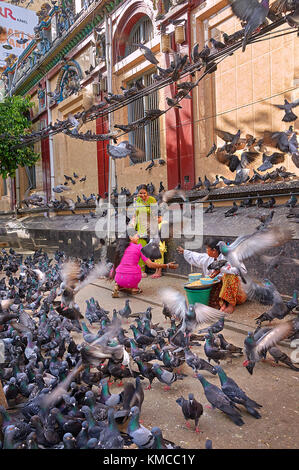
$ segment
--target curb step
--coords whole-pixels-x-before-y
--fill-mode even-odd
[[[245,336],[247,336],[248,332],[254,330],[252,329],[254,328],[249,325],[239,323],[235,322],[232,320],[226,319],[225,327],[226,329],[234,331],[241,334]],[[126,293],[127,296],[131,297],[136,298],[139,300],[148,304],[151,304],[162,308],[163,306],[162,304],[146,298],[139,298],[138,296],[129,294],[130,293]],[[286,347],[290,349],[290,342],[288,341],[281,341],[276,344]],[[113,289],[98,284],[92,283],[91,284],[91,285],[108,290],[113,293]]]

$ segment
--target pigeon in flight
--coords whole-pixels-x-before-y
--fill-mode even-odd
[[[299,99],[298,99],[293,102],[288,102],[288,100],[286,99],[284,99],[284,104],[282,105],[278,105],[274,104],[275,107],[279,109],[284,110],[285,113],[282,119],[282,121],[287,122],[292,122],[296,120],[297,119],[297,115],[296,115],[292,112],[292,108],[294,108],[298,106],[299,104]]]
[[[263,153],[263,158],[262,156],[263,161],[262,165],[261,165],[256,169],[259,171],[265,171],[273,167],[273,165],[284,162],[285,158],[284,154],[283,153],[275,152],[271,155],[267,155],[266,153]]]
[[[176,319],[182,321],[182,323],[180,327],[172,338],[172,339],[181,331],[187,335],[191,334],[197,327],[203,323],[216,321],[221,317],[223,317],[223,312],[203,304],[197,303],[188,307],[184,295],[177,291],[171,288],[166,288],[161,290],[161,296],[162,302]]]
[[[225,242],[221,241],[218,244],[220,250],[231,266],[238,268],[240,274],[245,285],[247,280],[243,280],[247,270],[243,261],[251,257],[256,254],[261,254],[268,249],[282,245],[293,238],[295,232],[293,229],[287,226],[277,225],[268,230],[261,231],[257,231],[252,234],[238,237],[229,247]]]
[[[242,47],[242,51],[245,51],[248,40],[253,33],[264,23],[269,12],[269,0],[263,0],[260,2],[257,0],[229,0],[233,12],[241,21],[246,21],[246,25],[244,29],[244,37]]]
[[[247,369],[251,376],[256,363],[266,356],[266,352],[280,341],[291,336],[294,332],[298,331],[299,326],[298,317],[296,319],[281,323],[277,326],[269,330],[263,331],[261,336],[257,339],[256,333],[250,332],[248,334],[244,341],[245,352],[247,359],[243,362],[243,366]]]

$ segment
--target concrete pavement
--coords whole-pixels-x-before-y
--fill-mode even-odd
[[[211,409],[198,379],[193,376],[193,372],[185,363],[181,368],[186,377],[173,383],[169,392],[164,391],[163,384],[154,379],[151,391],[146,390],[141,414],[144,426],[150,429],[154,426],[160,426],[164,437],[173,441],[182,447],[196,449],[204,448],[206,438],[212,439],[214,448],[229,449],[282,449],[299,448],[298,434],[299,418],[299,373],[283,365],[273,367],[272,361],[260,362],[256,365],[252,377],[242,365],[245,356],[239,356],[230,361],[221,361],[221,365],[229,377],[233,378],[248,396],[263,406],[260,410],[262,418],[257,420],[248,414],[242,406],[239,407],[245,424],[241,427],[237,426],[220,411]],[[182,292],[185,280],[168,276],[164,276],[158,280],[144,279],[140,282],[144,293],[131,297],[122,293],[118,299],[111,298],[113,283],[105,280],[100,280],[79,292],[76,298],[83,314],[86,308],[85,300],[93,296],[103,307],[111,312],[113,308],[118,310],[124,306],[125,299],[130,298],[132,312],[143,312],[150,303],[153,307],[153,323],[159,322],[164,328],[169,328],[169,321],[164,322],[158,288],[168,286],[176,288]],[[254,329],[254,318],[263,311],[263,306],[247,303],[238,308],[226,322],[223,332],[225,339],[242,348],[246,332]],[[199,421],[200,433],[195,432],[194,423],[190,421],[191,429],[187,428],[181,410],[175,400],[180,396],[187,398],[189,392],[194,393],[195,398],[203,404],[204,412]],[[219,387],[220,383],[219,378],[203,371],[205,379]],[[203,345],[193,347],[192,351],[204,359]],[[111,392],[118,393],[122,388],[112,385]],[[123,325],[127,330],[127,337],[132,335],[129,324]],[[289,355],[292,350],[283,346],[278,347]],[[95,325],[89,329],[96,332],[99,328]],[[82,342],[82,335],[76,334],[77,340]],[[144,389],[149,384],[146,378],[143,382]],[[137,370],[137,365],[132,363],[133,370]]]

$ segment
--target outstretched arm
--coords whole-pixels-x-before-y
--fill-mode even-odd
[[[183,253],[185,260],[191,265],[199,267],[203,269],[204,269],[204,267],[210,257],[205,253],[199,253],[191,251],[185,249]]]
[[[179,265],[172,262],[165,264],[161,264],[153,262],[148,258],[147,259],[145,262],[145,263],[149,268],[154,269],[160,268],[165,269],[169,268],[170,269],[177,269],[178,266]]]

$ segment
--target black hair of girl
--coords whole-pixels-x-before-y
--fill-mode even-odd
[[[140,191],[142,189],[147,191],[148,193],[147,185],[145,184],[140,184],[138,187],[138,191]]]
[[[216,245],[222,240],[215,238],[208,238],[205,243],[205,246],[210,248],[212,249],[216,249],[219,254],[220,254],[220,250],[218,246]]]
[[[120,238],[117,240],[117,244],[115,252],[114,263],[113,272],[115,277],[116,269],[120,263],[126,249],[129,245],[131,241],[128,234],[124,238]]]

